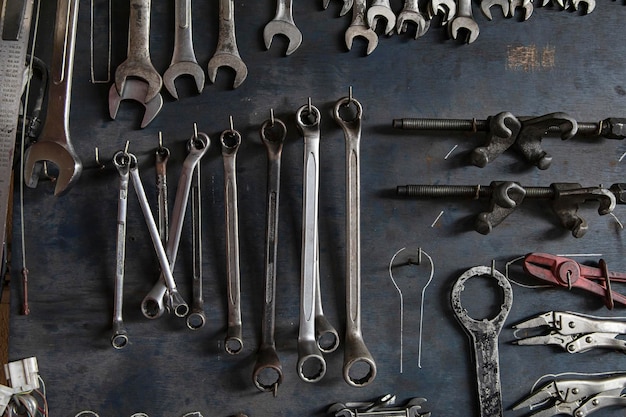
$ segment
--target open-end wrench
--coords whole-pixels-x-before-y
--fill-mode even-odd
[[[120,349],[126,346],[128,342],[128,335],[123,323],[122,311],[123,303],[123,291],[124,273],[125,251],[126,229],[127,208],[130,171],[130,158],[124,151],[118,151],[113,158],[113,162],[119,174],[118,208],[117,223],[116,266],[114,293],[113,317],[111,343],[114,348]]]
[[[316,382],[322,379],[326,372],[326,363],[317,343],[315,334],[316,296],[319,286],[318,232],[319,192],[319,158],[320,124],[321,116],[319,110],[310,103],[299,108],[296,113],[296,123],[304,139],[303,205],[301,271],[301,289],[297,371],[300,378],[306,382]]]
[[[596,5],[596,1],[594,0],[570,0],[571,4],[577,12],[579,8],[581,3],[583,3],[586,5],[585,14],[589,14],[590,13],[594,10]]]
[[[197,330],[203,327],[206,322],[206,315],[204,311],[203,286],[202,277],[202,252],[201,191],[200,183],[201,173],[201,165],[198,163],[195,168],[192,179],[190,192],[191,196],[192,228],[192,293],[193,299],[190,313],[186,318],[187,327],[192,330]]]
[[[148,84],[146,96],[140,102],[147,103],[160,94],[162,86],[162,79],[160,74],[154,67],[151,61],[149,48],[150,26],[151,0],[130,0],[129,26],[127,59],[118,66],[115,73],[115,84],[117,91],[120,96],[125,96],[125,84],[128,78],[138,79]]]
[[[378,37],[375,31],[368,26],[366,20],[366,9],[367,7],[366,0],[354,0],[353,11],[353,18],[351,24],[346,31],[345,36],[345,42],[348,50],[351,50],[352,44],[355,37],[363,37],[367,42],[366,54],[368,55],[372,53],[378,44]]]
[[[112,84],[109,90],[109,114],[112,119],[116,118],[121,102],[125,100],[133,100],[143,105],[144,109],[144,115],[141,124],[141,128],[145,128],[157,115],[160,111],[163,105],[163,100],[161,94],[157,94],[152,100],[144,103],[144,99],[148,92],[149,85],[142,80],[130,78],[125,81],[124,90],[120,96],[115,84]]]
[[[240,296],[240,273],[239,248],[237,194],[236,171],[236,155],[241,142],[241,134],[231,126],[231,130],[223,131],[220,137],[224,169],[224,189],[226,236],[227,293],[228,303],[228,326],[224,345],[227,352],[231,354],[238,354],[243,348]]]
[[[340,12],[340,16],[344,16],[352,8],[353,4],[353,0],[343,0],[343,4],[342,8]],[[323,0],[323,9],[327,9],[330,3],[330,0]]]
[[[427,19],[426,15],[420,12],[418,2],[417,0],[405,0],[403,8],[398,15],[396,23],[396,29],[398,34],[407,32],[408,24],[412,23],[416,26],[415,39],[417,39],[425,34],[429,28],[430,24],[430,20]]]
[[[274,36],[279,34],[285,36],[289,41],[289,43],[285,54],[289,55],[295,51],[301,45],[302,39],[302,34],[295,24],[292,12],[292,0],[277,0],[276,16],[265,25],[263,35],[266,49],[270,49],[271,44]]]
[[[496,5],[500,6],[505,17],[509,15],[510,11],[510,0],[481,0],[480,7],[483,14],[489,21],[493,19],[491,12],[491,7]]]
[[[465,43],[473,43],[477,38],[479,34],[479,28],[473,16],[472,5],[472,0],[458,0],[457,7],[457,13],[450,23],[449,27],[450,35],[454,40],[457,40],[460,32],[465,32]]]
[[[274,334],[275,324],[275,307],[278,237],[279,213],[280,178],[281,159],[283,143],[286,136],[286,126],[281,120],[274,118],[272,112],[272,118],[262,124],[260,132],[261,140],[266,148],[268,161],[267,198],[266,239],[264,277],[264,297],[261,342],[257,353],[257,357],[252,376],[254,384],[259,390],[272,392],[276,395],[278,387],[282,382],[283,377],[281,364],[276,351]]]
[[[334,119],[344,131],[346,146],[346,247],[347,251],[346,260],[346,328],[343,372],[344,380],[350,385],[357,387],[365,386],[374,380],[377,371],[375,362],[365,344],[361,333],[361,305],[360,301],[361,279],[360,238],[360,150],[362,106],[351,94],[338,100],[334,108]],[[352,105],[356,106],[356,114],[353,118],[344,119],[343,110]],[[360,372],[367,368],[367,372]]]
[[[509,12],[506,16],[509,18],[513,17],[516,9],[520,8],[524,9],[524,15],[523,20],[528,20],[532,14],[534,9],[533,5],[532,0],[509,0]]]
[[[219,0],[219,32],[217,46],[215,53],[208,63],[208,72],[209,78],[214,84],[217,74],[218,68],[225,66],[230,67],[235,73],[233,88],[240,86],[246,78],[248,72],[247,67],[241,58],[239,54],[236,41],[235,26],[235,10],[234,0]]]
[[[369,27],[375,30],[377,26],[378,22],[381,18],[386,21],[386,26],[384,32],[387,36],[392,34],[396,24],[396,16],[391,8],[389,0],[373,0],[367,12],[367,20]]]
[[[428,13],[431,20],[436,14],[442,13],[442,19],[441,24],[446,25],[449,21],[453,19],[456,14],[457,6],[455,0],[430,0],[428,4]]]
[[[45,123],[39,136],[39,140],[28,148],[25,155],[24,173],[26,185],[30,187],[36,188],[44,161],[49,161],[57,166],[59,172],[56,182],[54,194],[58,196],[69,190],[77,182],[82,170],[82,164],[70,141],[69,122],[73,66],[74,60],[78,14],[79,0],[58,0],[50,72],[48,111]]]
[[[169,67],[163,75],[163,81],[164,85],[173,98],[178,99],[178,95],[174,81],[181,75],[188,75],[194,78],[198,92],[201,93],[203,89],[205,81],[205,75],[203,69],[197,62],[193,46],[191,0],[176,0],[175,5],[175,38],[174,49],[172,59]]]
[[[189,153],[184,162],[180,175],[174,204],[166,249],[167,256],[169,260],[170,268],[173,272],[179,246],[188,199],[190,192],[193,173],[197,164],[208,149],[210,144],[210,139],[205,133],[199,132],[198,135],[194,134],[187,144]],[[187,315],[189,309],[187,304],[177,291],[174,279],[169,280],[162,274],[153,288],[143,300],[141,304],[142,312],[146,318],[154,319],[162,316],[166,308],[171,309],[179,318]]]

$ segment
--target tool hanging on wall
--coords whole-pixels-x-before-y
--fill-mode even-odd
[[[396,398],[396,396],[391,394],[386,394],[370,402],[356,402],[336,403],[331,405],[327,410],[327,414],[336,417],[430,417],[431,413],[423,409],[424,404],[428,401],[424,398],[411,398],[402,406],[394,406]]]

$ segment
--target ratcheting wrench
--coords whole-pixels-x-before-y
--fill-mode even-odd
[[[48,113],[38,141],[30,146],[26,151],[25,156],[24,173],[26,185],[35,188],[43,165],[42,161],[50,161],[58,167],[59,174],[56,183],[54,194],[58,196],[69,190],[77,182],[82,170],[82,165],[70,141],[69,122],[73,67],[74,60],[78,14],[79,0],[58,0],[57,7],[51,66],[51,82],[49,86],[49,96]]]
[[[351,24],[345,32],[345,42],[348,50],[350,50],[355,37],[363,37],[367,42],[366,54],[368,55],[372,53],[378,44],[378,37],[375,31],[368,26],[366,20],[366,9],[367,7],[366,0],[354,0],[353,11],[353,18]]]
[[[301,44],[302,40],[302,34],[295,24],[292,12],[292,0],[277,0],[277,4],[276,15],[271,21],[266,24],[263,34],[266,49],[270,49],[271,44],[274,36],[278,34],[284,35],[289,41],[285,55],[289,55],[296,51]]]
[[[375,362],[365,344],[361,333],[361,313],[360,292],[361,288],[360,239],[360,150],[362,106],[350,93],[349,97],[344,97],[338,100],[334,108],[334,119],[344,131],[346,146],[346,247],[347,252],[346,261],[346,328],[343,373],[344,379],[349,385],[357,387],[365,386],[374,380],[377,371]],[[342,111],[352,105],[356,106],[356,116],[346,119]],[[356,376],[356,372],[350,372],[354,368],[368,369],[364,376]]]
[[[237,47],[235,29],[235,7],[234,0],[219,0],[219,32],[217,46],[215,53],[208,63],[208,72],[209,78],[213,84],[216,79],[218,68],[224,66],[232,68],[235,73],[233,88],[240,86],[246,78],[248,72],[247,67],[241,58]]]

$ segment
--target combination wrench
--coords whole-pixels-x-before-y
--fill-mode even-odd
[[[398,34],[407,32],[409,23],[414,24],[416,28],[415,35],[415,39],[417,39],[426,33],[430,26],[430,21],[426,17],[419,9],[418,0],[405,0],[403,8],[398,15],[396,22],[396,29]]]
[[[235,73],[233,88],[239,87],[246,78],[248,72],[247,67],[241,58],[237,47],[235,29],[235,9],[234,0],[219,0],[219,30],[217,46],[215,53],[208,63],[208,75],[212,83],[215,83],[218,68],[224,66],[230,67]]]
[[[252,377],[255,385],[259,390],[272,392],[276,395],[278,387],[282,382],[283,377],[281,364],[276,351],[274,334],[275,324],[275,307],[277,260],[279,213],[280,175],[282,148],[286,135],[286,126],[281,120],[274,118],[272,112],[272,117],[263,123],[260,130],[261,141],[266,148],[268,161],[266,237],[264,279],[264,296],[261,343],[258,350]]]
[[[164,85],[173,98],[178,99],[178,93],[174,82],[180,75],[189,75],[194,79],[198,92],[201,93],[203,89],[205,81],[205,75],[203,69],[197,62],[193,46],[191,0],[175,0],[175,41],[172,59],[169,67],[165,72],[163,76],[163,81]]]
[[[69,190],[77,181],[82,171],[82,164],[70,141],[69,122],[73,67],[75,50],[79,0],[58,0],[57,6],[54,37],[51,61],[49,90],[48,113],[38,141],[27,148],[25,155],[24,174],[26,185],[33,188],[37,186],[44,161],[49,161],[56,165],[59,172],[56,181],[54,194],[58,196]]]
[[[379,21],[381,18],[386,21],[386,26],[383,32],[387,35],[392,35],[396,24],[396,16],[391,8],[389,0],[374,0],[367,11],[367,21],[370,28],[375,30]]]
[[[228,305],[228,327],[224,345],[227,353],[234,354],[239,353],[243,347],[241,310],[240,299],[240,272],[237,194],[236,171],[236,158],[238,149],[241,143],[241,134],[231,126],[229,130],[223,131],[220,137],[222,149],[224,172],[224,189],[226,236],[227,293]]]
[[[191,197],[192,227],[192,295],[193,297],[191,310],[186,319],[187,327],[192,330],[197,330],[203,327],[206,322],[206,315],[204,311],[203,286],[202,277],[202,247],[201,196],[200,177],[201,179],[201,165],[197,164],[193,173],[190,189]]]
[[[175,199],[166,250],[171,270],[174,268],[181,236],[185,213],[191,186],[194,169],[211,144],[209,137],[204,133],[199,132],[193,135],[187,144],[189,153],[184,162],[178,184],[177,193]],[[169,279],[162,274],[153,288],[143,300],[141,304],[142,312],[146,318],[154,319],[162,316],[166,308],[172,309],[176,316],[183,317],[187,315],[189,308],[177,289],[174,279]]]
[[[455,16],[451,21],[449,27],[450,37],[457,41],[460,32],[465,32],[465,43],[473,43],[477,38],[479,34],[479,27],[473,16],[472,5],[472,0],[458,0],[457,7],[457,12]]]
[[[360,303],[361,277],[360,238],[360,151],[362,108],[360,102],[353,98],[351,89],[349,96],[339,99],[335,105],[333,113],[335,120],[344,131],[346,146],[346,247],[347,251],[346,262],[346,327],[344,357],[343,374],[344,379],[350,386],[361,387],[367,385],[374,380],[377,371],[375,362],[365,344],[361,333],[361,307]],[[356,115],[346,118],[342,114],[352,103],[356,108]],[[360,372],[366,368],[368,372]]]
[[[277,0],[276,16],[271,21],[267,23],[264,29],[263,35],[266,48],[269,50],[274,36],[278,34],[284,35],[289,41],[287,49],[285,53],[287,56],[294,52],[298,49],[302,42],[302,34],[295,24],[292,12],[292,0]]]
[[[363,37],[367,42],[366,54],[368,55],[372,53],[378,44],[378,37],[375,31],[367,25],[366,18],[366,11],[367,5],[366,0],[354,0],[353,11],[353,16],[351,24],[346,31],[345,36],[345,41],[347,49],[350,51],[355,37]]]

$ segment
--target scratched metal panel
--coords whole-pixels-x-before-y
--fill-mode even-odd
[[[172,153],[168,171],[171,201],[193,122],[214,141],[202,163],[205,297],[208,323],[201,331],[189,332],[183,321],[169,316],[152,322],[142,317],[138,306],[157,278],[158,266],[135,196],[130,195],[124,308],[131,345],[119,352],[109,345],[115,259],[117,175],[113,169],[87,169],[74,189],[66,197],[54,198],[50,183],[25,191],[25,234],[31,315],[21,316],[18,288],[20,249],[14,242],[10,359],[37,355],[42,376],[46,382],[51,413],[71,416],[86,408],[105,416],[128,416],[135,412],[174,417],[197,409],[206,415],[225,416],[241,411],[251,416],[321,415],[333,401],[367,400],[391,391],[401,400],[425,396],[434,415],[451,417],[479,415],[468,340],[452,315],[448,294],[455,279],[472,266],[495,264],[502,272],[507,261],[532,251],[601,254],[612,270],[625,270],[623,231],[612,216],[598,217],[594,203],[580,209],[591,227],[583,239],[573,239],[546,206],[528,201],[487,237],[472,231],[473,217],[488,204],[475,201],[405,201],[394,198],[395,185],[411,183],[487,184],[493,180],[516,180],[527,186],[566,181],[608,185],[623,180],[619,159],[626,149],[620,141],[546,138],[543,146],[554,155],[553,166],[545,172],[526,166],[516,154],[505,154],[484,170],[466,165],[468,152],[481,141],[481,134],[422,134],[391,130],[391,120],[400,117],[482,118],[507,110],[519,115],[538,115],[561,110],[585,122],[622,115],[626,106],[622,2],[601,2],[589,17],[549,7],[537,8],[528,22],[503,18],[495,9],[492,23],[474,11],[482,32],[475,43],[465,46],[449,40],[437,21],[424,37],[416,41],[407,36],[381,37],[376,51],[364,58],[365,44],[358,39],[349,53],[342,42],[350,17],[339,18],[340,1],[324,12],[319,1],[295,2],[294,17],[305,39],[293,56],[282,57],[287,43],[277,37],[270,52],[263,50],[262,27],[274,14],[273,1],[236,2],[238,46],[250,72],[244,84],[233,92],[231,72],[221,69],[217,81],[197,97],[188,82],[180,81],[182,99],[175,103],[166,95],[163,111],[147,129],[137,130],[142,110],[135,103],[124,103],[115,122],[107,117],[108,84],[90,83],[88,2],[82,2],[70,125],[73,142],[87,168],[95,167],[93,156],[96,145],[105,162],[129,140],[150,199],[155,204],[153,157],[159,130]],[[362,306],[364,338],[378,365],[378,377],[369,387],[351,388],[341,379],[342,349],[328,356],[328,373],[322,382],[312,385],[301,382],[295,372],[297,352],[302,174],[302,143],[292,118],[309,96],[322,113],[320,224],[322,288],[326,314],[341,333],[344,328],[345,194],[343,134],[330,115],[335,101],[346,94],[350,85],[364,109],[361,155]],[[507,343],[515,338],[509,325],[552,308],[601,315],[623,316],[621,308],[609,313],[600,300],[575,291],[527,289],[514,285],[514,305],[501,336],[500,353],[503,400],[506,408],[525,395],[540,375],[570,371],[593,372],[623,370],[621,353],[598,351],[573,356],[552,347],[516,347]],[[272,109],[288,124],[288,136],[283,155],[278,257],[277,342],[285,376],[276,399],[255,389],[250,379],[259,337],[263,284],[266,156],[257,133]],[[226,324],[222,161],[217,143],[219,132],[227,128],[230,114],[244,138],[238,157],[239,202],[244,349],[238,356],[230,356],[222,350]],[[424,300],[421,369],[417,366],[421,292],[429,272],[427,268],[401,269],[396,276],[404,298],[403,374],[400,370],[400,302],[387,270],[392,255],[405,246],[420,246],[434,259],[435,273]],[[171,59],[173,2],[154,2],[151,41],[154,65],[163,72]],[[204,68],[214,51],[217,34],[217,1],[194,3],[195,54]],[[119,64],[126,54],[126,5],[116,0],[113,19],[113,66]],[[175,272],[183,295],[190,300],[191,234],[187,223]],[[487,314],[498,301],[477,284],[469,287],[462,300],[476,315]],[[107,50],[102,1],[96,1],[96,70],[101,77]],[[54,1],[42,4],[38,54],[48,60]],[[626,222],[624,210],[618,206],[614,215]],[[616,410],[606,410],[596,415],[615,415]],[[517,264],[515,278],[524,280]],[[399,11],[401,1],[391,3]]]

